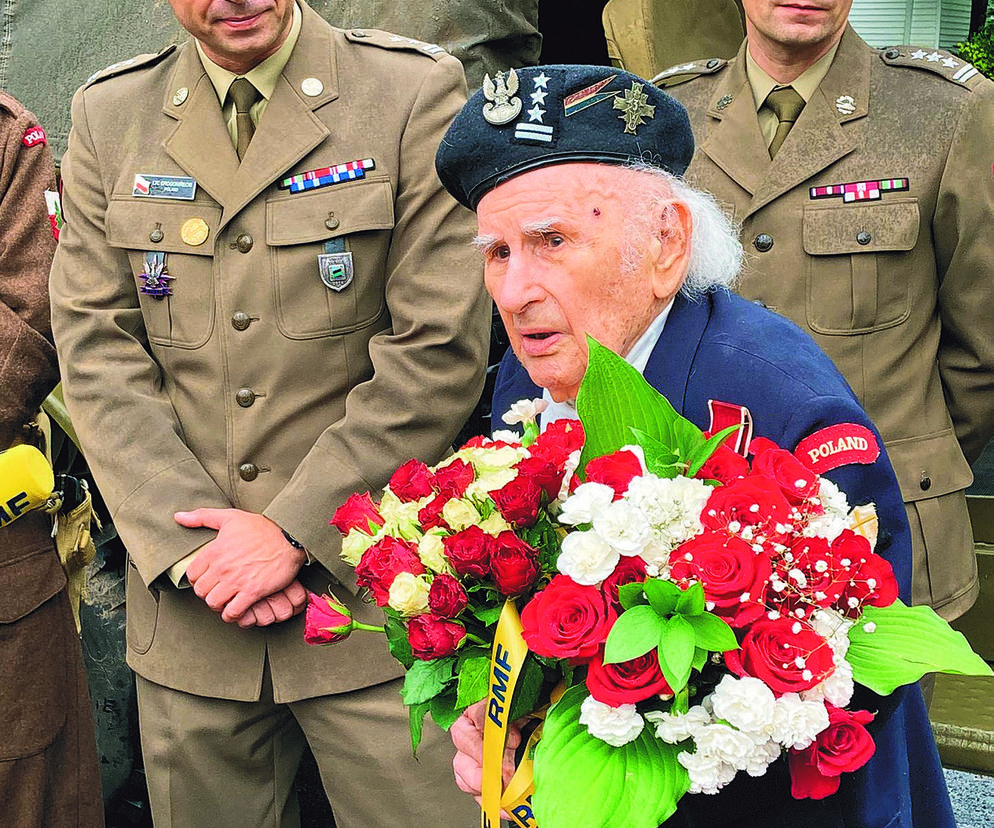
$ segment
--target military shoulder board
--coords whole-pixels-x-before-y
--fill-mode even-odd
[[[432,57],[437,60],[448,53],[444,48],[438,45],[374,29],[357,29],[345,30],[345,37],[351,42],[377,46],[384,48],[405,50],[417,52]]]
[[[951,53],[940,49],[928,49],[916,46],[905,45],[890,47],[880,51],[881,59],[889,65],[915,68],[931,71],[955,83],[965,85],[980,74],[979,70]]]
[[[652,78],[652,84],[664,89],[690,80],[698,76],[712,74],[725,67],[728,63],[727,59],[717,58],[709,58],[671,66],[656,75]]]
[[[126,60],[117,62],[94,73],[84,82],[84,87],[142,67],[154,65],[170,54],[177,48],[175,44],[171,44],[158,52],[141,54]]]

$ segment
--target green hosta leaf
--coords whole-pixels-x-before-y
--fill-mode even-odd
[[[709,650],[697,646],[695,649],[694,655],[692,663],[692,668],[700,672],[702,671],[709,657]]]
[[[431,707],[428,701],[409,706],[409,727],[412,751],[412,755],[415,754],[422,738],[424,718]]]
[[[666,623],[650,605],[640,605],[627,610],[620,616],[611,629],[606,640],[604,659],[605,663],[619,663],[633,659],[645,654],[658,645]]]
[[[849,630],[850,646],[846,657],[852,666],[855,681],[882,695],[890,694],[899,686],[915,682],[928,672],[940,672],[968,675],[992,675],[991,669],[981,657],[972,651],[964,636],[953,629],[930,608],[925,606],[908,607],[899,600],[887,608],[865,607],[861,622]],[[866,622],[876,625],[867,631]]]
[[[624,609],[629,609],[637,605],[646,604],[642,582],[633,582],[619,586],[619,601]]]
[[[456,701],[456,705],[460,707],[466,707],[482,699],[487,695],[490,661],[490,657],[485,655],[479,655],[460,660],[458,675],[458,693]]]
[[[455,657],[451,656],[430,661],[416,660],[406,675],[401,693],[405,704],[412,705],[429,700],[443,691],[448,683],[453,678],[456,661]]]
[[[658,653],[661,670],[672,690],[678,691],[687,685],[695,653],[695,632],[688,620],[678,614],[665,621],[658,643]]]
[[[700,615],[684,617],[694,630],[696,646],[714,652],[722,653],[728,650],[738,649],[738,644],[733,630],[724,620],[710,613],[704,613]]]
[[[733,425],[722,430],[709,438],[689,454],[687,459],[688,465],[687,476],[694,476],[728,436],[741,428],[741,425]]]
[[[646,727],[636,740],[621,747],[614,747],[591,736],[579,721],[580,705],[588,693],[582,685],[571,688],[549,712],[535,755],[534,774],[537,788],[531,800],[537,824],[544,828],[656,828],[674,813],[678,801],[689,788],[688,774],[677,761],[678,749],[655,738],[651,727]]]
[[[700,616],[705,610],[705,595],[703,587],[699,582],[696,582],[681,593],[676,603],[675,611],[685,616]]]
[[[672,479],[685,471],[685,467],[680,461],[680,456],[670,445],[656,438],[637,428],[629,428],[634,443],[642,447],[647,470],[658,477],[665,479]]]
[[[680,587],[668,581],[648,577],[642,585],[644,592],[653,610],[660,616],[667,616],[673,612],[682,594]]]

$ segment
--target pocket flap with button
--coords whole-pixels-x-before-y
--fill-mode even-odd
[[[804,211],[802,237],[805,252],[814,256],[912,250],[917,242],[919,230],[919,211],[917,198],[858,204],[808,205]]]
[[[309,243],[363,231],[392,229],[394,225],[393,194],[389,180],[366,180],[347,184],[340,184],[316,189],[310,192],[290,194],[273,199],[267,203],[267,241],[270,245],[279,246]]]
[[[212,256],[214,251],[213,241],[216,236],[221,217],[221,208],[214,205],[190,202],[158,201],[143,201],[133,198],[114,198],[108,205],[106,216],[106,237],[109,245],[134,251],[157,251],[205,256]],[[193,244],[183,240],[183,228],[198,220],[207,230],[203,243]],[[162,238],[155,242],[159,232]],[[202,231],[193,239],[204,235]]]
[[[970,485],[973,479],[971,468],[964,457],[952,429],[919,437],[899,440],[886,444],[886,449],[896,474],[905,503],[940,496],[964,489]]]

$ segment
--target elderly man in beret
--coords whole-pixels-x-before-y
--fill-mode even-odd
[[[728,415],[752,424],[755,434],[792,449],[802,442],[854,430],[876,432],[843,378],[807,335],[789,321],[730,293],[742,256],[734,232],[711,198],[688,187],[681,179],[694,150],[686,112],[675,100],[630,73],[603,67],[544,66],[489,79],[454,121],[435,156],[441,182],[457,199],[477,213],[486,284],[505,322],[512,348],[501,365],[493,402],[496,415],[520,398],[543,396],[550,402],[541,422],[575,414],[573,403],[586,367],[588,334],[626,358],[685,416],[704,429],[724,424]],[[844,777],[839,792],[820,800],[793,800],[785,762],[777,761],[762,778],[740,777],[716,796],[687,795],[664,828],[805,826],[809,828],[951,828],[954,823],[933,740],[918,687],[906,687],[884,699],[860,690],[853,705],[876,712],[872,730],[877,749],[867,766]],[[826,458],[818,471],[833,480],[855,504],[876,503],[880,525],[877,550],[891,561],[906,600],[911,579],[910,537],[898,485],[882,449],[860,457]],[[470,794],[481,790],[482,718],[480,706],[469,709],[452,728],[457,782]]]

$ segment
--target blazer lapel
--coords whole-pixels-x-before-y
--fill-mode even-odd
[[[856,131],[844,126],[865,117],[868,110],[870,62],[874,54],[851,28],[847,27],[828,73],[804,108],[794,127],[772,162],[768,162],[761,186],[755,192],[746,217],[828,167],[857,148],[858,140]]]
[[[652,351],[643,375],[650,384],[666,397],[678,412],[684,414],[688,384],[697,351],[710,318],[713,300],[711,294],[691,302],[679,293],[675,299],[660,337]]]
[[[204,70],[193,41],[189,41],[181,46],[177,65],[165,95],[162,112],[179,122],[165,142],[165,150],[171,158],[197,181],[198,185],[224,207],[232,192],[232,183],[238,168],[238,160],[223,118],[215,90]]]

